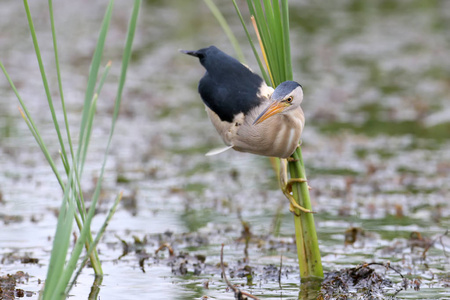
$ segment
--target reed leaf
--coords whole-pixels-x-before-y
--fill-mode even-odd
[[[78,275],[89,257],[96,274],[102,276],[102,270],[96,247],[119,203],[122,195],[117,196],[113,206],[109,212],[95,239],[92,238],[90,226],[99,197],[107,159],[123,93],[127,70],[131,55],[131,51],[141,0],[135,0],[130,21],[123,54],[122,66],[115,103],[110,133],[104,155],[99,177],[89,210],[86,213],[80,179],[91,137],[98,99],[111,66],[111,61],[107,64],[99,81],[97,79],[100,67],[101,59],[112,14],[114,0],[110,0],[103,19],[97,44],[90,67],[80,128],[80,134],[77,153],[75,155],[67,116],[57,47],[56,30],[54,19],[52,0],[48,0],[52,36],[59,92],[61,99],[65,127],[70,150],[71,160],[68,159],[52,99],[49,85],[41,56],[37,37],[27,0],[23,0],[24,6],[35,51],[54,126],[58,136],[58,140],[61,148],[60,155],[67,177],[67,183],[64,182],[36,125],[19,93],[6,69],[0,60],[0,66],[17,98],[20,104],[19,110],[26,123],[52,169],[64,193],[60,208],[50,261],[43,293],[40,295],[44,299],[65,299],[73,284],[69,284],[71,277],[76,278],[75,270],[84,246],[87,253],[78,269]],[[69,250],[71,235],[73,228],[73,219],[81,232],[67,262],[66,261]]]
[[[253,52],[256,59],[262,75],[265,81],[266,82],[270,82],[270,80],[264,67],[259,56],[255,46],[248,30],[245,24],[245,22],[240,11],[238,6],[236,2],[236,0],[232,0],[237,14],[240,20],[251,46]]]
[[[241,49],[238,41],[221,12],[212,0],[204,0],[205,4],[207,5],[211,12],[217,20],[230,41],[236,53],[237,57],[241,62],[245,62],[245,58]]]
[[[90,246],[86,254],[79,265],[79,266],[76,272],[67,288],[67,293],[69,292],[75,283],[78,277],[81,273],[88,260],[89,259],[100,240],[102,238],[107,226],[109,223],[117,208],[117,207],[121,200],[123,195],[121,192],[116,198],[116,199],[107,216],[98,233],[96,237]]]
[[[74,172],[71,172],[68,180],[58,216],[58,220],[56,232],[54,237],[52,250],[43,293],[43,299],[63,299],[63,290],[57,288],[61,278],[64,274],[64,268],[69,247],[75,212],[74,200],[70,198],[70,188],[72,181]]]
[[[36,55],[38,62],[41,75],[50,110],[55,129],[57,133],[58,138],[63,156],[66,156],[66,153],[59,125],[53,103],[49,87],[47,78],[44,67],[36,34],[29,7],[27,0],[23,0],[25,10],[33,43],[35,50]]]
[[[36,141],[39,146],[56,177],[58,182],[62,188],[64,188],[64,184],[62,179],[53,160],[42,139],[38,129],[29,112],[23,100],[13,82],[9,74],[1,61],[0,62],[0,66],[7,80],[15,94],[20,104],[21,109],[19,109],[31,132]]]
[[[88,237],[90,225],[95,212],[95,208],[99,198],[104,173],[108,155],[117,119],[122,97],[123,89],[125,82],[128,66],[131,56],[132,45],[136,28],[137,20],[141,3],[141,0],[135,0],[129,24],[125,46],[123,53],[121,72],[118,85],[118,89],[116,97],[110,133],[105,151],[102,165],[98,181],[92,199],[91,206],[88,211],[85,223],[73,251],[72,256],[67,266],[68,270],[67,274],[64,278],[65,287],[69,282],[71,277],[76,268],[76,264],[83,248],[83,240]],[[95,241],[90,242],[87,251],[89,256],[95,255],[95,246],[98,242],[117,205],[121,198],[122,197],[118,197],[112,209],[106,219]],[[71,284],[66,292],[70,291]],[[94,97],[94,104],[96,101],[97,97]],[[89,116],[88,119],[92,118],[94,116]]]
[[[97,85],[97,78],[100,66],[106,38],[112,14],[113,4],[114,6],[114,0],[110,0],[105,13],[102,23],[97,43],[91,63],[89,73],[87,86],[85,95],[80,131],[80,141],[84,140],[85,127],[88,123],[86,119],[88,115],[88,110],[93,99],[96,83]],[[83,172],[84,164],[89,144],[89,139],[87,144],[82,144],[78,149],[77,156],[81,158],[78,162],[78,168],[80,172],[80,177]],[[82,154],[80,157],[80,152]]]
[[[70,153],[74,164],[75,158],[69,124],[67,115],[67,111],[66,107],[62,82],[62,78],[60,69],[58,49],[56,35],[56,31],[54,19],[53,8],[52,0],[48,0],[49,12],[51,25],[52,37],[54,52],[55,63],[57,75],[58,85],[60,96],[66,131],[67,138],[69,145]],[[67,176],[69,173],[69,166],[67,156],[64,150],[61,150],[61,156],[64,163],[65,168]]]

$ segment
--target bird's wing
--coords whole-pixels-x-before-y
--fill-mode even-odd
[[[246,114],[251,110],[261,104],[260,91],[262,87],[267,87],[261,77],[254,73],[241,64],[232,68],[228,68],[213,72],[208,71],[199,83],[199,92],[205,104],[219,116],[222,121],[233,122],[234,116],[240,113]]]

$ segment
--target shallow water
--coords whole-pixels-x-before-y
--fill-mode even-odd
[[[302,138],[303,155],[307,171],[324,266],[327,272],[355,266],[364,262],[389,262],[411,282],[421,280],[420,290],[408,289],[395,295],[402,299],[449,298],[450,236],[444,235],[450,224],[449,190],[450,154],[450,58],[448,54],[450,43],[450,1],[381,1],[379,3],[341,1],[337,3],[291,3],[292,48],[295,76],[305,89],[304,109],[308,123]],[[293,242],[293,224],[286,200],[277,188],[276,178],[266,158],[229,151],[211,158],[203,154],[222,143],[207,118],[195,87],[203,72],[198,62],[179,53],[177,49],[195,49],[213,44],[232,54],[232,47],[203,3],[146,1],[142,8],[122,107],[108,163],[101,203],[93,228],[99,227],[116,194],[123,190],[125,196],[99,247],[105,275],[98,296],[104,299],[152,298],[163,295],[165,299],[199,299],[204,295],[216,299],[234,299],[220,276],[219,264],[221,243],[225,244],[224,259],[236,276],[229,280],[263,299],[299,298],[296,252]],[[18,103],[5,80],[0,75],[0,276],[25,271],[30,278],[16,287],[31,292],[36,299],[46,273],[61,193],[56,181],[17,110]],[[24,12],[20,1],[0,2],[0,55],[52,151],[53,158],[58,158],[58,148],[28,31]],[[87,9],[86,0],[68,4],[55,3],[64,85],[72,129],[76,137],[90,58],[105,7],[101,2]],[[84,186],[92,193],[109,130],[122,44],[130,11],[129,2],[117,1],[103,60],[114,60],[111,74],[101,97],[89,156],[86,165]],[[54,96],[57,96],[46,7],[33,2],[32,11]],[[258,70],[232,7],[222,2],[221,8],[241,41],[249,66]],[[87,299],[94,279],[92,269],[86,268],[72,291],[73,299]],[[411,243],[422,244],[409,238],[414,231],[434,243],[423,258],[424,248],[411,247]],[[241,220],[248,222],[252,234],[245,263]],[[396,272],[375,267],[393,283],[392,296],[402,279]],[[274,217],[280,207],[282,219],[279,237],[272,237]],[[353,226],[358,233],[356,243],[345,245],[345,232]],[[170,243],[178,257],[175,261],[165,249],[155,255],[155,251],[164,242]],[[280,255],[282,260],[282,281],[268,271],[280,266]],[[252,285],[245,274],[245,264],[253,268]],[[27,263],[26,257],[38,259],[38,263]],[[195,255],[205,255],[205,262],[199,262]],[[122,240],[130,247],[124,254]]]

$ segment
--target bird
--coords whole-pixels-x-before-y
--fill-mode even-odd
[[[289,158],[298,147],[305,122],[304,114],[300,105],[303,99],[303,90],[301,85],[294,81],[284,81],[274,89],[266,84],[261,77],[236,59],[214,46],[211,46],[194,51],[186,50],[180,50],[181,52],[198,58],[201,64],[206,70],[198,85],[198,91],[205,105],[206,111],[210,119],[226,146],[222,149],[210,151],[207,155],[217,154],[229,149],[270,157]]]
[[[296,214],[295,208],[307,213],[314,212],[299,205],[291,194],[292,190],[292,184],[307,182],[305,178],[287,178],[287,160],[294,160],[291,156],[299,145],[300,139],[305,123],[304,113],[300,105],[303,100],[303,90],[301,85],[294,81],[285,81],[281,83],[274,89],[266,84],[260,76],[231,56],[213,46],[194,51],[188,50],[180,50],[181,52],[198,58],[201,64],[207,70],[199,82],[198,91],[204,103],[207,114],[226,146],[226,147],[208,152],[207,155],[214,155],[230,149],[265,156],[280,158],[280,184],[282,191],[290,202],[290,211]]]

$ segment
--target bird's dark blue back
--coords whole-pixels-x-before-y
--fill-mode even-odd
[[[220,117],[222,121],[232,122],[235,115],[242,112],[245,114],[261,103],[262,99],[257,97],[260,88],[263,83],[262,78],[248,69],[237,60],[223,52],[214,46],[209,47],[193,52],[200,60],[201,64],[205,67],[206,71],[205,75],[200,81],[198,88],[200,94],[205,104]]]

